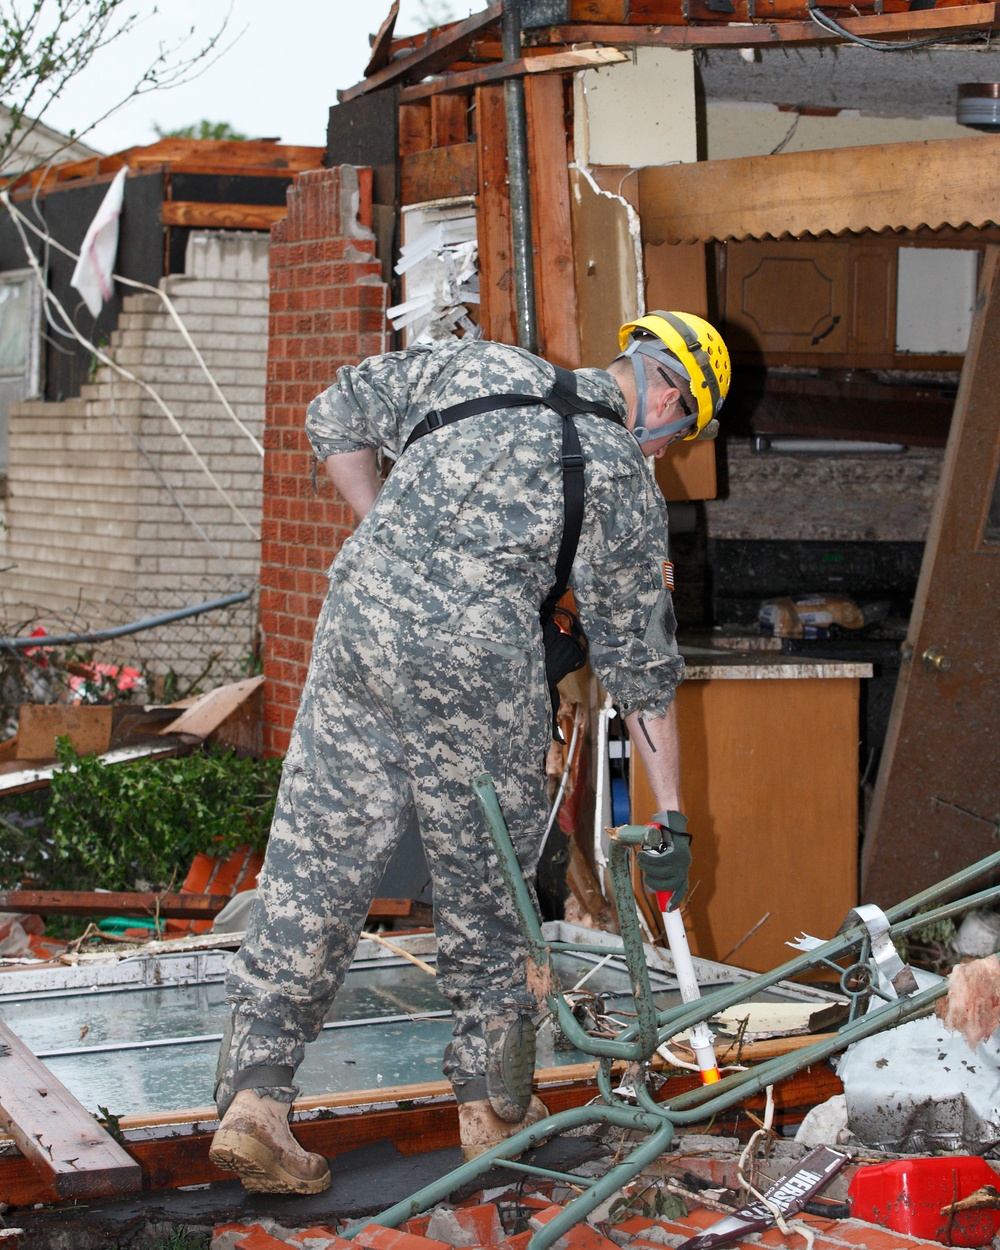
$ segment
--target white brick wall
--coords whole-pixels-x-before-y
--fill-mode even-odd
[[[55,404],[28,402],[11,410],[9,487],[0,534],[0,566],[14,565],[0,576],[0,628],[5,632],[31,619],[51,630],[94,628],[159,614],[258,584],[262,458],[228,416],[162,302],[155,295],[128,295],[110,350],[116,361],[158,390],[190,440],[250,524],[249,531],[212,486],[152,398],[103,367],[80,398]],[[163,286],[234,411],[259,440],[263,434],[268,302],[267,236],[232,231],[190,236],[186,275],[164,279]],[[256,598],[250,604],[167,626],[104,646],[104,658],[142,662],[154,675],[174,672],[187,681],[209,666],[205,686],[236,676],[254,646]],[[216,546],[216,555],[179,508],[177,500]],[[122,426],[141,441],[150,465]]]

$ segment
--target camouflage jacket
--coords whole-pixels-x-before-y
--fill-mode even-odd
[[[495,342],[465,342],[377,356],[339,370],[336,383],[310,403],[305,428],[318,458],[372,446],[397,459],[373,507],[332,565],[330,577],[350,579],[373,597],[413,617],[423,629],[470,635],[542,651],[537,608],[553,585],[564,514],[561,462],[562,418],[543,405],[503,409],[471,417],[423,436],[399,457],[410,431],[428,412],[491,393],[546,394],[555,378],[551,366],[522,350]],[[662,495],[633,437],[619,425],[596,415],[575,418],[585,460],[585,515],[571,582],[590,645],[592,666],[621,709],[663,715],[684,672],[675,641],[675,618],[662,567],[667,555],[667,515]],[[625,413],[625,399],[611,376],[599,369],[577,371],[578,393]]]

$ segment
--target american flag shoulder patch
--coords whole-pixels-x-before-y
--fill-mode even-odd
[[[674,566],[672,562],[665,560],[662,563],[663,584],[666,589],[673,590],[675,586],[674,573]]]

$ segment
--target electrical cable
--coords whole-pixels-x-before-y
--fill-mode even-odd
[[[570,742],[567,749],[566,761],[558,790],[553,801],[539,851],[539,859],[544,850],[566,791],[569,777],[576,750],[576,746],[583,717],[583,704],[578,704],[576,708]]]
[[[744,1175],[744,1169],[754,1150],[758,1141],[769,1136],[772,1130],[775,1108],[773,1085],[767,1085],[766,1090],[766,1104],[763,1125],[753,1133],[740,1155],[737,1166],[737,1173],[740,1185],[769,1211],[781,1233],[787,1238],[792,1230],[800,1234],[806,1242],[806,1250],[813,1250],[815,1239],[815,1233],[804,1221],[788,1220],[778,1206],[757,1189]]]
[[[974,32],[962,35],[942,36],[907,42],[870,39],[854,34],[817,6],[813,4],[807,4],[807,10],[812,21],[821,28],[846,40],[875,51],[900,51],[915,50],[939,44],[972,42],[979,40],[988,41],[988,32]]]
[[[195,447],[172,411],[155,388],[117,363],[100,347],[89,340],[77,329],[63,305],[48,288],[38,261],[30,247],[21,222],[23,216],[11,204],[8,191],[0,191],[0,200],[9,210],[41,289],[44,301],[50,302],[61,315],[73,336],[103,364],[138,386],[149,395],[160,409],[202,471],[239,520],[255,538],[259,535],[257,530],[230,497]]]
[[[228,416],[251,442],[260,457],[264,458],[264,449],[261,443],[236,414],[218,384],[168,294],[160,288],[117,274],[112,274],[112,278],[123,285],[153,294],[160,298]],[[11,214],[17,217],[44,242],[47,248],[51,246],[72,260],[79,261],[79,256],[53,238],[49,232],[38,227],[25,215],[15,208],[5,191],[0,197]]]

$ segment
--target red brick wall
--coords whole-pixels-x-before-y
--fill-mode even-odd
[[[264,740],[267,753],[285,752],[300,693],[306,675],[315,622],[325,591],[325,570],[353,527],[353,515],[318,467],[319,495],[312,492],[312,454],[303,429],[306,405],[333,381],[337,368],[386,349],[384,310],[388,299],[371,229],[371,171],[346,167],[300,174],[289,191],[287,217],[273,227],[270,257],[270,311],[266,401],[261,570],[265,689]]]

